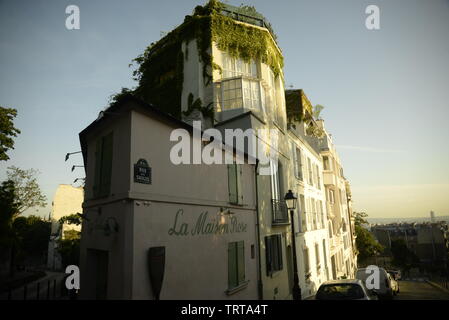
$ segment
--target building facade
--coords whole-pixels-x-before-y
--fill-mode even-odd
[[[65,216],[73,215],[82,212],[82,205],[84,198],[84,192],[82,187],[74,187],[70,185],[60,184],[56,191],[52,202],[51,219],[52,224],[51,227],[51,231],[48,248],[47,267],[53,270],[59,270],[63,267],[60,254],[57,249],[58,247],[58,240],[64,239],[66,231],[74,230],[78,232],[81,231],[81,226],[72,224],[65,223],[61,225],[58,221]]]
[[[322,282],[353,274],[356,267],[346,192],[346,179],[338,173],[341,167],[334,146],[326,150],[327,142],[310,133],[309,127],[319,128],[319,123],[313,119],[310,101],[305,112],[302,100],[291,107],[287,101],[284,86],[282,55],[270,26],[256,11],[211,2],[198,8],[178,27],[150,47],[140,59],[138,74],[139,85],[132,93],[118,97],[102,116],[80,134],[86,171],[86,192],[83,207],[86,219],[83,223],[81,248],[82,292],[83,298],[167,299],[292,299],[295,274],[297,269],[302,298],[312,297]],[[236,161],[232,164],[208,164],[195,160],[195,150],[202,154],[206,147],[219,141],[234,146],[222,151]],[[186,131],[183,137],[190,141],[189,163],[173,161],[172,149],[181,136],[172,136],[173,131],[180,128]],[[296,194],[298,201],[291,220],[284,197],[289,189]],[[335,161],[335,171],[325,167],[322,156],[332,154]],[[209,132],[207,138],[195,137],[202,130]],[[330,189],[334,192],[332,202],[328,198]]]

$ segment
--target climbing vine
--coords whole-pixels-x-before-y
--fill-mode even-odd
[[[202,105],[202,100],[198,97],[194,102],[193,100],[194,96],[191,92],[188,97],[188,103],[187,101],[188,109],[182,113],[186,116],[187,116],[191,114],[195,109],[200,111],[203,115],[204,116],[212,119],[214,118],[214,114],[213,103],[209,103],[206,107]]]

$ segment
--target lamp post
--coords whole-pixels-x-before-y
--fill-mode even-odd
[[[295,232],[294,225],[294,211],[296,207],[297,197],[293,194],[291,190],[288,191],[284,198],[288,209],[290,211],[292,236],[293,261],[294,273],[293,286],[292,290],[293,300],[301,300],[301,290],[299,285],[299,281],[297,265],[296,248]]]

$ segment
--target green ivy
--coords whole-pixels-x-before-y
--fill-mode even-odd
[[[203,115],[204,116],[212,119],[214,118],[214,114],[213,103],[209,103],[208,105],[203,107],[201,98],[197,98],[194,102],[193,100],[194,96],[191,92],[188,97],[188,103],[187,101],[188,109],[182,113],[186,116],[187,116],[191,114],[195,109],[200,111]]]

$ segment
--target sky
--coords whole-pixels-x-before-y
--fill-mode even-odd
[[[312,103],[326,106],[322,113],[326,128],[332,135],[343,164],[345,175],[351,182],[355,210],[368,212],[369,217],[426,217],[432,209],[437,215],[449,215],[449,153],[447,139],[449,135],[449,36],[449,0],[340,0],[278,0],[226,1],[234,5],[252,5],[270,21],[277,35],[285,60],[284,74],[286,87],[303,88]],[[147,46],[181,23],[196,5],[204,4],[203,0],[171,0],[167,1],[133,0],[126,1],[0,0],[0,106],[18,109],[15,125],[22,132],[15,140],[15,149],[9,152],[10,160],[0,162],[0,180],[5,180],[7,167],[13,165],[24,169],[33,168],[40,170],[38,180],[48,200],[48,207],[26,212],[46,216],[51,212],[51,202],[58,184],[72,184],[75,179],[84,177],[83,167],[70,172],[72,165],[83,165],[81,154],[74,155],[65,163],[64,158],[66,153],[80,150],[78,133],[97,118],[98,113],[108,105],[109,97],[124,87],[133,87],[131,61],[143,52]],[[367,5],[377,5],[380,9],[380,30],[368,30],[365,25]],[[77,5],[80,10],[80,30],[68,30],[65,26],[67,5]]]

